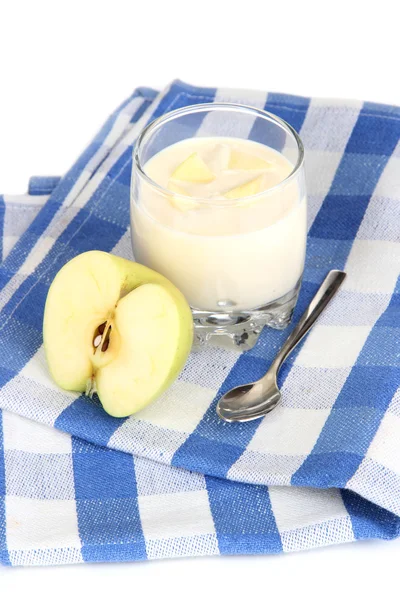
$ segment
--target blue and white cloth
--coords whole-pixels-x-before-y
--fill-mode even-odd
[[[101,561],[121,561],[196,555],[279,553],[368,538],[394,538],[400,534],[400,108],[368,103],[304,98],[279,94],[192,87],[176,80],[161,93],[142,87],[118,108],[64,178],[33,178],[27,196],[0,198],[1,261],[0,274],[0,563],[15,565],[54,564]],[[42,317],[47,290],[55,274],[66,261],[85,250],[100,249],[131,258],[129,231],[129,193],[132,147],[140,129],[155,117],[181,106],[218,100],[240,102],[264,108],[284,118],[299,131],[305,145],[309,208],[309,234],[305,276],[295,321],[330,268],[345,269],[349,275],[330,308],[281,370],[282,403],[261,421],[228,425],[217,418],[214,407],[221,394],[232,386],[261,376],[289,331],[264,330],[256,347],[242,356],[231,350],[208,348],[192,355],[178,381],[155,403],[134,417],[118,419],[107,416],[97,401],[58,389],[48,375],[42,344]],[[249,124],[249,138],[257,134]]]

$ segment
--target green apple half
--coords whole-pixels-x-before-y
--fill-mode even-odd
[[[193,323],[190,309],[182,293],[163,276],[140,264],[100,251],[90,251],[73,258],[59,271],[50,287],[45,306],[43,331],[46,356],[52,377],[59,386],[67,390],[84,392],[91,394],[96,391],[105,410],[112,416],[125,417],[138,411],[157,398],[177,377],[185,364],[191,348],[193,336]]]

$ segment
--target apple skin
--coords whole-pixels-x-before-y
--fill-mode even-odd
[[[54,279],[49,290],[44,311],[43,336],[47,362],[52,377],[57,384],[65,390],[83,392],[88,389],[88,380],[105,380],[103,373],[115,358],[123,336],[115,328],[110,336],[110,349],[103,353],[94,351],[93,337],[97,327],[109,319],[114,323],[112,312],[118,313],[118,304],[139,303],[139,296],[145,297],[145,306],[138,304],[134,317],[139,320],[143,311],[146,320],[146,298],[162,297],[170,308],[171,316],[171,342],[168,346],[167,327],[163,326],[158,332],[152,329],[154,335],[164,336],[165,359],[156,356],[155,360],[162,361],[162,378],[149,377],[149,391],[136,398],[127,385],[126,393],[130,398],[119,401],[109,380],[102,395],[102,383],[98,388],[100,402],[109,414],[116,417],[125,417],[136,412],[154,400],[173,383],[186,363],[193,342],[193,321],[189,305],[181,292],[165,277],[142,265],[102,251],[89,251],[77,256],[63,266]],[[119,381],[114,389],[119,389],[124,382]],[[169,326],[168,319],[163,324]],[[151,313],[147,318],[152,319]]]

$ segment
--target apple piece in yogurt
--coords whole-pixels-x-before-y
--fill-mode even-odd
[[[194,152],[177,167],[171,176],[171,180],[184,181],[194,183],[209,183],[215,179],[215,175],[196,151]]]
[[[236,187],[224,194],[225,198],[235,200],[251,196],[257,194],[261,191],[262,187],[263,178],[262,175],[250,181]]]
[[[174,208],[176,208],[181,211],[184,212],[194,209],[198,207],[198,203],[190,198],[187,191],[181,186],[170,180],[168,184],[168,189],[175,194],[179,194],[170,197],[170,202]]]
[[[228,168],[232,170],[263,170],[270,169],[273,165],[269,162],[255,155],[244,152],[238,151],[232,148],[229,161]]]

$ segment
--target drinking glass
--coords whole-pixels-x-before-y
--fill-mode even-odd
[[[131,185],[131,230],[134,256],[137,261],[163,274],[179,288],[191,306],[197,343],[231,344],[243,350],[253,347],[264,325],[279,329],[285,328],[289,323],[298,297],[304,265],[306,242],[306,200],[303,145],[298,135],[290,125],[275,115],[254,107],[227,103],[210,103],[190,106],[165,114],[148,125],[139,135],[134,152]],[[194,137],[212,138],[212,142],[229,138],[253,140],[284,156],[290,164],[290,174],[272,187],[255,195],[235,200],[195,197],[192,210],[169,210],[177,194],[160,185],[147,172],[146,165],[150,159],[173,144]]]

